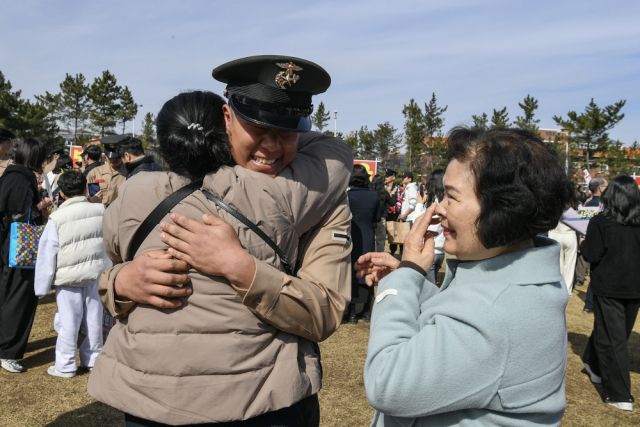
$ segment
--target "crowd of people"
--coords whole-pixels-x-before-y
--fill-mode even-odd
[[[627,342],[640,306],[640,286],[629,271],[640,253],[640,190],[632,177],[616,177],[609,186],[602,176],[591,180],[592,204],[602,207],[583,237],[561,220],[563,213],[585,199],[568,179],[556,153],[531,132],[517,129],[482,130],[457,127],[448,132],[448,168],[435,170],[417,182],[413,173],[388,170],[374,176],[353,161],[350,147],[337,138],[311,131],[312,96],[326,91],[332,81],[323,67],[300,58],[257,56],[232,61],[213,69],[213,78],[227,84],[224,97],[205,91],[187,91],[167,101],[157,115],[158,150],[168,170],[146,155],[139,139],[115,134],[85,147],[81,168],[61,149],[43,169],[48,154],[43,143],[27,138],[17,146],[12,160],[6,156],[16,135],[0,127],[0,230],[2,239],[0,289],[0,361],[3,369],[19,374],[38,300],[55,289],[57,338],[54,364],[46,370],[52,377],[71,378],[81,369],[91,370],[86,391],[95,399],[124,412],[126,427],[178,425],[318,427],[322,370],[319,345],[344,323],[370,322],[370,338],[364,373],[366,395],[374,410],[373,426],[416,425],[559,425],[565,410],[565,372],[568,354],[565,309],[574,284],[583,283],[587,262],[592,270],[589,291],[595,322],[583,360],[591,380],[604,386],[606,402],[622,410],[632,410]],[[43,225],[34,269],[11,267],[8,262],[11,223]],[[386,239],[392,222],[411,229],[402,243]],[[103,343],[103,309],[118,320]],[[77,352],[78,333],[84,325],[86,338]],[[444,280],[437,278],[448,252]]]

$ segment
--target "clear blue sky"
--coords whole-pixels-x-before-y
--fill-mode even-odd
[[[480,0],[418,1],[389,1],[369,0],[297,2],[285,1],[76,1],[0,1],[0,70],[27,99],[47,91],[57,93],[65,74],[83,73],[90,82],[106,68],[114,74],[121,86],[127,85],[138,103],[144,105],[138,116],[138,127],[145,112],[157,112],[165,101],[185,89],[205,89],[220,93],[225,87],[211,78],[211,70],[221,63],[244,56],[263,54],[284,54],[312,60],[323,66],[333,77],[329,91],[315,98],[315,106],[322,100],[331,111],[338,110],[338,131],[346,132],[388,121],[401,131],[404,123],[402,108],[412,97],[422,106],[434,91],[441,105],[447,105],[445,129],[458,124],[471,124],[471,115],[508,107],[510,120],[522,113],[517,104],[529,93],[540,101],[537,113],[542,128],[556,128],[552,115],[565,115],[570,110],[583,111],[592,97],[602,106],[626,99],[625,118],[610,134],[628,145],[640,137],[640,2],[611,0],[535,1]]]

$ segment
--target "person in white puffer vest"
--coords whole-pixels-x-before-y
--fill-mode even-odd
[[[95,360],[102,348],[102,320],[103,310],[98,293],[98,280],[103,270],[110,268],[112,264],[106,255],[103,244],[102,220],[105,209],[103,204],[87,202],[87,180],[81,172],[69,171],[61,175],[58,181],[61,196],[66,200],[56,212],[52,213],[40,239],[36,264],[34,286],[36,296],[42,297],[55,287],[58,310],[54,324],[57,334],[55,365],[48,368],[48,374],[56,377],[67,378],[75,376],[77,369],[76,359],[78,334],[84,317],[86,321],[86,337],[80,349],[80,366],[91,370]]]

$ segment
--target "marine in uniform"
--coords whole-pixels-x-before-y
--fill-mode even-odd
[[[2,128],[0,126],[0,177],[9,165],[14,164],[13,157],[7,153],[12,147],[11,140],[17,137],[16,135],[8,129]]]
[[[246,265],[247,269],[255,271],[249,283],[234,283],[234,287],[243,304],[257,317],[280,330],[297,336],[300,347],[309,351],[291,359],[294,364],[310,359],[319,364],[319,347],[315,343],[329,337],[340,325],[351,294],[350,271],[350,256],[351,248],[350,227],[351,215],[346,198],[347,172],[345,180],[338,185],[331,183],[330,188],[343,188],[336,204],[327,210],[321,221],[300,237],[294,276],[256,259],[255,265]],[[285,141],[297,140],[297,134],[311,131],[312,95],[324,92],[330,84],[329,74],[314,63],[298,58],[275,56],[259,56],[235,60],[214,69],[213,78],[228,84],[224,94],[230,102],[223,110],[227,121],[227,131],[236,163],[244,168],[265,174],[265,181],[275,176],[295,157],[296,151],[279,158],[262,158],[249,148],[254,144],[264,144],[261,134],[269,133],[273,144],[281,144]],[[136,267],[122,264],[104,273],[100,285],[103,303],[112,314],[123,318],[136,304],[127,298],[126,287],[136,287],[141,280],[118,280],[118,276],[126,277],[123,269],[134,276],[142,272]],[[275,396],[297,393],[304,422],[287,424],[299,426],[319,426],[319,408],[317,394],[320,387],[320,369],[308,377],[313,385],[304,391],[296,390],[292,383],[289,391],[286,377],[279,380],[279,384],[267,383],[263,384]],[[205,252],[210,255],[225,249],[225,241],[211,241]],[[165,296],[187,296],[180,290],[172,287]],[[244,133],[236,126],[240,123],[256,133]],[[350,172],[352,161],[349,155],[344,167]],[[130,263],[144,262],[144,256],[139,256]],[[272,426],[267,422],[250,425]],[[325,187],[314,189],[319,192],[328,191]],[[199,254],[189,253],[193,259],[199,258]],[[212,274],[203,269],[195,267],[204,274]],[[203,231],[209,226],[197,224]],[[215,405],[215,396],[211,396],[211,404]],[[182,254],[176,252],[176,258],[181,259]]]
[[[84,160],[84,168],[83,172],[85,177],[94,169],[101,166],[102,149],[96,145],[90,145],[85,147],[81,155]]]
[[[48,174],[52,172],[55,168],[57,161],[60,156],[61,155],[65,154],[65,148],[60,147],[62,148],[53,149],[49,154],[53,156],[51,161],[43,168],[43,174]]]
[[[128,137],[124,135],[110,135],[100,140],[104,147],[104,154],[107,158],[108,162],[91,170],[87,175],[87,182],[90,183],[98,182],[101,190],[93,196],[88,197],[89,201],[96,203],[102,202],[107,207],[117,198],[119,186],[126,181],[127,171],[122,159],[117,154],[117,146],[119,142]]]

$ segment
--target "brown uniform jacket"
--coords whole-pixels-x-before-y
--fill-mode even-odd
[[[53,160],[47,164],[43,169],[43,174],[47,174],[53,171],[55,167],[57,161],[55,160]]]
[[[8,154],[7,154],[1,159],[0,160],[0,176],[2,176],[2,175],[8,166],[14,164],[14,161],[12,157]]]
[[[215,213],[234,227],[243,245],[254,257],[258,269],[248,292],[235,289],[224,278],[204,276],[196,271],[190,272],[194,292],[179,310],[162,310],[144,305],[136,305],[127,317],[113,329],[90,377],[88,391],[94,398],[134,415],[165,423],[185,424],[245,419],[288,406],[319,391],[321,384],[319,361],[310,341],[303,338],[324,339],[338,327],[350,296],[350,242],[340,235],[348,235],[351,218],[345,194],[352,162],[349,148],[343,143],[333,139],[333,144],[312,146],[307,157],[302,148],[293,163],[275,180],[239,167],[225,168],[205,179],[204,187],[237,209],[264,230],[291,259],[298,260],[298,278],[292,278],[282,273],[278,257],[257,235],[224,211],[220,211],[198,191],[187,198],[173,210],[200,221],[203,213]],[[134,177],[121,187],[121,195],[105,214],[104,225],[105,247],[115,263],[127,257],[130,241],[139,224],[159,202],[186,182],[176,175],[158,172]],[[119,304],[114,298],[112,286],[117,267],[103,274],[100,291],[103,302],[112,314],[123,315],[133,304]],[[167,248],[159,239],[160,230],[157,226],[137,252]]]
[[[126,180],[127,171],[124,162],[117,170],[113,170],[107,161],[105,164],[93,169],[88,173],[87,178],[88,183],[96,182],[98,180],[103,180],[99,184],[102,195],[102,202],[107,208],[118,196],[118,189]]]

